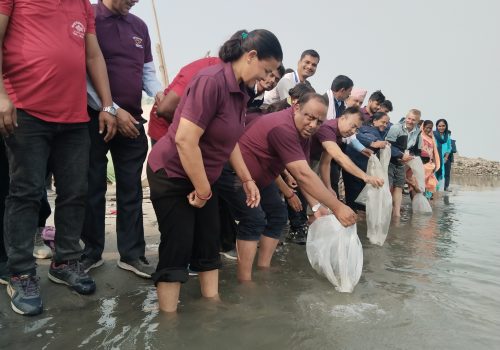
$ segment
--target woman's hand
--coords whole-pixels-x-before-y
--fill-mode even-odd
[[[196,191],[193,191],[187,196],[189,204],[197,208],[202,208],[206,203],[208,201],[200,198],[196,195]]]
[[[244,182],[243,183],[243,189],[246,195],[246,203],[250,208],[254,208],[258,206],[260,203],[260,194],[259,190],[257,186],[253,180],[249,180]]]
[[[388,145],[388,141],[380,140],[378,141],[376,141],[372,142],[370,146],[374,148],[378,148],[380,149],[384,148]]]
[[[284,179],[285,183],[292,189],[297,188],[298,185],[296,181],[292,175],[288,173],[286,173]]]

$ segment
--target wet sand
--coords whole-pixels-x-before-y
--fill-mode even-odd
[[[39,260],[39,273],[45,313],[35,317],[22,317],[11,311],[4,285],[0,287],[0,349],[97,349],[331,349],[491,349],[499,345],[500,313],[500,268],[498,264],[500,241],[496,233],[500,223],[498,213],[500,193],[499,183],[493,180],[478,188],[466,178],[463,183],[453,185],[454,192],[433,200],[434,214],[426,217],[411,216],[407,201],[401,221],[392,223],[388,238],[383,247],[371,245],[366,238],[366,226],[363,221],[358,224],[358,234],[364,246],[364,265],[361,280],[352,294],[340,294],[309,266],[304,246],[285,245],[277,252],[272,271],[256,271],[254,285],[238,285],[235,279],[235,262],[225,260],[220,279],[221,303],[214,303],[200,299],[197,277],[192,279],[183,287],[178,316],[168,316],[158,312],[155,291],[152,283],[116,267],[116,243],[114,233],[114,214],[107,215],[107,242],[104,257],[105,265],[91,272],[99,287],[94,295],[82,296],[47,280],[48,261]],[[155,216],[149,200],[144,201],[144,217],[148,258],[155,264],[158,239]],[[114,208],[113,193],[110,187],[107,210],[110,214]]]

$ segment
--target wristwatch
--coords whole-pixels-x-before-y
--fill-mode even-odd
[[[113,106],[105,106],[107,107],[103,107],[101,111],[106,112],[116,117],[117,115],[117,111],[115,107]]]
[[[311,207],[312,212],[315,213],[318,211],[321,206],[321,203],[317,203],[317,204]]]

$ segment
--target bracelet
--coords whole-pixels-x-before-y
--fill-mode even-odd
[[[195,196],[199,199],[204,201],[208,201],[212,196],[212,191],[210,191],[209,195],[207,197],[203,197],[199,195],[197,191],[195,189]]]
[[[286,196],[285,194],[285,199],[289,200],[290,199],[292,198],[297,194],[293,191],[292,190],[292,195],[290,196]]]
[[[242,180],[242,184],[244,184],[248,182],[254,182],[255,184],[255,180],[251,179],[243,181]]]

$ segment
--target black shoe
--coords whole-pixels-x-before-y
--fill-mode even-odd
[[[17,313],[23,315],[29,315],[31,316],[40,314],[43,310],[43,303],[40,295],[39,278],[34,275],[29,274],[25,275],[12,276],[7,287],[7,292],[11,299],[11,308]]]
[[[96,285],[94,281],[83,269],[78,260],[73,260],[57,265],[53,261],[47,274],[50,280],[56,283],[64,284],[69,286],[78,293],[83,295],[92,294],[96,289]]]
[[[92,269],[102,266],[104,264],[104,260],[101,258],[97,259],[93,259],[89,257],[83,256],[81,257],[80,263],[81,267],[85,273],[87,273]]]
[[[135,260],[125,261],[121,259],[117,262],[117,266],[125,270],[130,271],[139,276],[145,278],[151,278],[151,276],[155,271],[155,269],[144,256],[142,256]]]
[[[306,244],[307,240],[308,226],[304,226],[297,229],[293,229],[291,228],[286,238],[286,242],[302,245]]]

